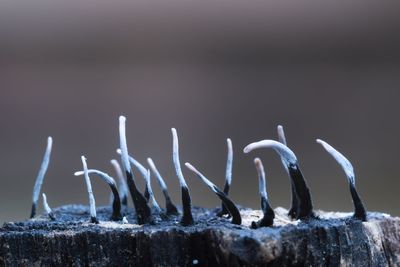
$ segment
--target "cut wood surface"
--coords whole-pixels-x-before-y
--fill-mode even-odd
[[[88,207],[79,205],[66,205],[53,210],[57,220],[51,221],[44,215],[27,221],[5,223],[0,230],[0,266],[175,266],[400,266],[400,218],[395,218],[385,214],[369,212],[367,223],[353,219],[351,213],[337,213],[316,211],[318,218],[305,221],[292,221],[287,216],[287,210],[280,208],[275,209],[276,217],[273,227],[265,227],[257,229],[250,229],[251,222],[259,220],[263,214],[259,210],[241,209],[243,221],[242,225],[232,225],[229,219],[215,216],[217,210],[198,208],[193,209],[195,224],[184,227],[179,224],[180,216],[157,218],[153,224],[135,225],[134,212],[129,210],[127,218],[128,223],[108,221],[112,211],[107,207],[98,208],[99,224],[89,223],[90,217]]]

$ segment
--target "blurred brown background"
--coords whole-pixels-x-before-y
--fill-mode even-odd
[[[219,186],[223,184],[226,154],[226,137],[232,137],[235,153],[232,198],[244,206],[259,208],[256,173],[252,161],[255,156],[261,157],[266,167],[268,188],[272,205],[288,207],[290,200],[289,181],[277,155],[269,150],[256,151],[247,156],[242,153],[243,147],[251,142],[267,138],[276,139],[276,125],[284,124],[290,148],[295,151],[313,194],[315,207],[319,209],[351,211],[352,205],[344,173],[327,153],[314,141],[321,137],[342,152],[352,161],[357,173],[357,185],[368,209],[400,215],[398,189],[400,185],[398,159],[400,126],[398,122],[400,89],[400,27],[399,4],[395,1],[333,1],[327,4],[316,1],[280,1],[267,3],[242,1],[146,1],[133,3],[96,1],[21,2],[11,1],[0,3],[0,222],[28,218],[34,181],[42,159],[48,134],[54,137],[53,155],[43,188],[52,207],[68,203],[88,203],[83,178],[73,176],[73,172],[81,169],[80,155],[87,155],[89,167],[98,168],[113,174],[109,159],[117,157],[115,150],[118,145],[118,115],[127,115],[128,146],[131,154],[144,163],[147,156],[152,156],[173,193],[174,202],[180,203],[178,183],[173,171],[171,157],[171,126],[179,130],[182,163],[190,161]],[[220,205],[218,199],[183,167],[195,205],[213,206]],[[97,205],[108,204],[109,190],[103,182],[92,178]],[[157,184],[152,182],[159,200],[163,204]]]

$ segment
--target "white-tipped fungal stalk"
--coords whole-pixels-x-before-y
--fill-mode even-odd
[[[89,199],[90,210],[91,222],[94,223],[98,223],[96,211],[96,207],[95,200],[93,193],[90,179],[87,166],[86,160],[85,156],[81,156],[81,159],[83,167],[84,176],[87,188],[88,195]]]
[[[173,204],[171,199],[169,195],[167,186],[165,182],[155,165],[155,164],[151,158],[147,158],[147,161],[149,165],[151,170],[155,176],[158,183],[164,195],[166,204],[166,211],[167,215],[177,215],[178,213],[178,211],[175,205]]]
[[[149,184],[147,181],[147,169],[139,162],[134,158],[132,156],[128,155],[129,162],[134,165],[134,166],[140,173],[145,182],[146,186],[145,187],[145,191],[144,196],[148,202],[150,199],[150,192],[148,192],[152,189],[148,188]],[[117,149],[116,151],[120,156],[121,154],[121,149]]]
[[[113,210],[111,218],[111,220],[118,221],[122,219],[121,210],[121,204],[120,197],[115,180],[110,176],[108,174],[98,170],[94,169],[87,170],[88,175],[89,174],[95,174],[102,179],[109,185],[113,195],[113,205],[112,203]],[[79,171],[74,174],[76,176],[84,175],[85,173],[81,171]]]
[[[241,223],[241,217],[240,213],[238,209],[232,200],[213,183],[208,179],[200,172],[193,166],[189,163],[185,163],[185,166],[190,170],[195,173],[197,177],[201,179],[221,200],[232,217],[232,223],[240,225]]]
[[[299,203],[298,198],[296,194],[295,187],[292,180],[290,179],[291,184],[291,207],[288,213],[288,215],[292,218],[296,218],[296,214],[298,209]],[[277,128],[278,138],[279,142],[287,146],[286,136],[285,135],[284,129],[282,125],[278,125]],[[284,167],[290,178],[290,174],[289,171],[288,167],[284,159],[281,156],[281,161]]]
[[[275,150],[281,157],[287,166],[293,165],[297,165],[297,159],[293,151],[283,144],[274,140],[263,140],[261,141],[252,143],[248,145],[243,149],[244,153],[248,153],[256,149],[265,148],[271,148]]]
[[[314,217],[313,208],[311,199],[311,195],[309,189],[303,176],[298,165],[298,161],[293,151],[283,144],[279,142],[272,140],[263,140],[258,142],[252,143],[244,148],[244,153],[248,153],[255,149],[264,148],[272,148],[280,155],[281,159],[287,167],[288,171],[293,183],[298,201],[299,205],[295,215],[297,219],[306,219]]]
[[[187,185],[181,169],[180,161],[179,156],[179,142],[176,129],[172,127],[171,132],[172,130],[173,142],[173,161],[176,173],[181,187],[187,187]]]
[[[323,147],[338,163],[341,166],[345,173],[349,183],[353,184],[354,187],[355,185],[355,178],[354,169],[352,165],[348,159],[334,148],[330,145],[324,141],[320,139],[317,139],[316,142],[323,146]]]
[[[228,194],[230,185],[231,185],[232,181],[232,177],[233,161],[233,149],[232,142],[230,138],[227,138],[227,159],[225,177],[225,187],[227,186],[227,192],[225,192],[225,188],[224,189],[224,193]]]
[[[254,161],[257,171],[259,179],[259,191],[260,197],[267,199],[268,199],[268,197],[266,189],[266,184],[265,173],[263,165],[260,159],[259,158],[255,158]]]
[[[126,172],[131,173],[131,169],[129,161],[128,152],[128,150],[126,138],[126,117],[122,116],[120,116],[119,119],[119,129],[120,143],[121,155],[121,159],[123,167]]]
[[[45,175],[47,171],[50,160],[52,148],[52,144],[53,142],[52,137],[49,136],[47,140],[47,145],[43,159],[37,176],[33,190],[32,199],[32,205],[30,218],[33,218],[36,214],[37,203],[39,198],[39,196],[43,182]]]
[[[120,165],[118,161],[114,159],[110,161],[114,168],[114,169],[119,181],[119,189],[121,201],[122,205],[127,205],[128,191],[128,187],[125,179]]]
[[[126,173],[127,180],[127,184],[135,207],[138,224],[143,224],[148,223],[152,221],[151,211],[148,205],[146,199],[137,188],[135,182],[132,172],[130,164],[126,138],[126,118],[123,116],[119,116],[119,130],[121,155],[121,159],[124,169]]]
[[[56,219],[53,212],[52,211],[52,210],[48,204],[47,199],[45,193],[42,193],[43,205],[43,207],[46,213],[50,219],[54,221]]]
[[[287,143],[283,127],[282,125],[278,125],[277,127],[278,137],[279,142],[285,145],[287,145]]]
[[[359,196],[355,186],[355,178],[354,169],[352,165],[348,159],[334,148],[330,145],[321,139],[316,139],[317,143],[321,144],[326,151],[337,161],[344,171],[348,180],[351,194],[353,202],[355,209],[354,217],[362,221],[367,221],[367,214],[364,206],[360,197]]]
[[[227,159],[225,175],[225,180],[223,192],[228,196],[229,192],[232,180],[233,157],[233,149],[232,142],[230,138],[227,138]],[[220,211],[216,215],[220,217],[229,213],[225,207],[223,203],[222,204]]]
[[[176,129],[172,128],[171,130],[173,139],[173,152],[172,156],[176,174],[179,180],[180,185],[181,189],[182,199],[183,215],[181,220],[181,224],[185,226],[193,224],[194,220],[193,219],[191,208],[191,199],[188,187],[187,185],[181,169],[179,155],[179,143]]]
[[[196,176],[200,178],[213,192],[217,193],[218,191],[215,189],[217,188],[216,185],[209,180],[199,171],[192,165],[189,163],[185,163],[185,166],[190,170],[196,174]]]
[[[149,193],[149,197],[150,201],[155,209],[156,209],[157,213],[161,213],[161,209],[156,200],[152,189],[151,182],[151,174],[149,168],[147,171],[146,179],[146,183]]]
[[[254,161],[258,175],[259,185],[259,192],[261,200],[261,206],[263,213],[263,218],[257,222],[252,222],[252,228],[267,227],[272,226],[275,216],[275,214],[269,203],[266,187],[266,184],[265,173],[263,165],[260,159],[255,157]]]

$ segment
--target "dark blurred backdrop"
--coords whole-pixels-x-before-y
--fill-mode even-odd
[[[226,137],[232,137],[235,153],[232,198],[243,205],[258,209],[257,176],[252,161],[257,155],[263,159],[267,173],[268,190],[272,205],[288,207],[290,200],[289,181],[277,155],[272,150],[260,150],[244,156],[241,149],[249,143],[267,138],[276,139],[276,125],[284,124],[289,145],[297,155],[313,195],[317,209],[352,211],[352,205],[344,173],[327,153],[314,141],[321,137],[349,157],[356,170],[358,188],[368,209],[400,215],[398,190],[400,185],[398,159],[400,127],[398,123],[400,89],[400,22],[399,1],[282,1],[265,3],[244,1],[145,1],[132,3],[109,1],[81,1],[33,2],[3,1],[0,8],[0,221],[25,219],[29,216],[32,189],[43,155],[48,134],[54,137],[53,155],[43,188],[52,207],[70,203],[88,203],[83,178],[73,176],[73,172],[81,169],[80,154],[87,156],[89,166],[114,174],[109,159],[117,157],[115,150],[118,145],[118,115],[127,115],[128,146],[131,154],[144,163],[148,156],[152,156],[165,178],[176,202],[180,203],[178,184],[171,162],[171,127],[176,127],[180,138],[181,161],[192,163],[218,185],[223,185],[226,154]],[[183,166],[195,205],[216,206],[220,201]],[[92,178],[97,205],[108,204],[109,190],[103,182]],[[157,184],[152,182],[159,201],[163,203]]]

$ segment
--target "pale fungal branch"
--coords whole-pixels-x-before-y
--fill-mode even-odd
[[[148,188],[149,185],[147,181],[147,169],[139,162],[134,158],[132,156],[128,155],[128,158],[130,162],[140,173],[145,182],[145,188],[144,197],[146,198],[147,202],[150,200],[150,192],[148,192],[152,189]],[[121,155],[121,149],[118,149],[116,150],[119,155]]]
[[[229,192],[232,181],[233,158],[233,149],[232,142],[230,138],[227,138],[227,159],[225,175],[225,181],[224,188],[223,192],[227,195],[229,195]],[[222,216],[228,214],[230,214],[229,213],[223,203],[222,204],[221,209],[217,214],[218,216]]]
[[[169,195],[167,186],[164,180],[155,165],[155,164],[151,158],[147,158],[148,165],[149,165],[151,170],[155,176],[162,191],[165,198],[166,210],[166,214],[169,215],[178,215],[179,213],[176,207],[173,203]]]
[[[291,207],[288,213],[288,215],[292,218],[296,218],[297,211],[299,207],[299,202],[298,198],[296,194],[295,187],[292,180],[290,177],[289,171],[285,162],[283,158],[281,156],[281,160],[284,167],[289,176],[291,187]],[[282,125],[278,125],[277,128],[278,138],[279,142],[287,146],[287,143],[285,134],[284,129]]]
[[[128,200],[128,189],[127,184],[124,177],[121,167],[118,161],[114,159],[110,161],[114,168],[116,174],[119,180],[119,189],[121,201],[122,205],[123,205],[127,206]]]
[[[148,189],[150,202],[151,202],[153,206],[156,210],[159,215],[161,213],[161,209],[156,200],[152,189],[151,182],[151,174],[149,168],[147,171],[146,180],[146,184]]]
[[[233,149],[232,142],[230,138],[228,138],[227,141],[227,160],[226,167],[225,180],[224,193],[228,195],[230,186],[231,186],[232,180],[233,159]]]
[[[120,197],[115,180],[110,176],[108,174],[98,170],[94,169],[90,169],[86,171],[89,174],[95,174],[106,182],[109,186],[112,192],[113,196],[113,203],[112,205],[113,209],[112,213],[111,220],[116,221],[118,221],[122,219],[121,210],[121,204]],[[79,172],[75,172],[74,176],[80,176],[85,174],[84,172],[80,171]]]
[[[279,142],[285,145],[287,145],[287,143],[283,127],[282,125],[278,125],[277,127],[278,137]]]
[[[231,199],[214,184],[201,173],[193,166],[189,163],[185,163],[185,166],[190,170],[195,173],[197,177],[201,179],[221,200],[232,217],[232,223],[235,224],[240,225],[242,220],[241,217],[240,213],[237,207]]]
[[[53,221],[57,219],[56,218],[53,212],[52,211],[52,210],[48,204],[47,199],[45,193],[42,193],[43,205],[43,207],[46,213],[50,219],[51,220]]]
[[[263,218],[257,222],[252,222],[251,226],[255,229],[261,227],[268,227],[273,225],[273,223],[275,216],[274,210],[271,207],[269,203],[268,196],[266,189],[266,184],[265,173],[263,165],[260,159],[255,157],[254,162],[257,170],[259,181],[259,192],[261,200],[261,206],[263,213]]]
[[[316,139],[317,143],[321,144],[326,151],[337,161],[344,171],[348,180],[351,194],[353,202],[355,208],[354,217],[362,221],[367,221],[367,213],[362,201],[357,192],[355,184],[355,178],[354,169],[350,161],[342,154],[330,145],[321,139]]]
[[[181,220],[181,224],[185,226],[193,224],[194,222],[192,214],[191,205],[191,199],[188,187],[187,185],[181,169],[179,155],[179,143],[176,129],[172,128],[171,130],[173,139],[173,151],[172,156],[176,174],[179,180],[182,196],[182,203],[183,215]]]
[[[120,140],[121,158],[126,175],[128,187],[131,195],[134,206],[135,207],[138,224],[144,224],[152,221],[151,211],[147,203],[146,199],[141,193],[136,186],[132,171],[130,166],[129,157],[126,139],[126,118],[123,116],[119,116],[119,132]]]
[[[91,223],[99,223],[98,218],[97,220],[96,209],[95,200],[92,189],[90,178],[88,172],[88,170],[85,156],[81,156],[82,163],[83,167],[85,181],[86,183],[89,200],[90,209]]]
[[[314,217],[313,209],[310,192],[302,173],[299,167],[297,159],[294,153],[286,146],[276,141],[272,140],[263,140],[258,142],[252,143],[244,148],[244,153],[248,153],[255,149],[264,148],[271,148],[275,150],[280,156],[283,161],[287,167],[290,176],[294,185],[296,194],[298,198],[299,206],[296,215],[296,219],[305,219],[309,218]]]
[[[47,145],[43,159],[37,176],[33,190],[32,198],[32,202],[31,213],[30,218],[34,218],[36,214],[37,204],[39,197],[44,178],[47,171],[50,160],[52,148],[52,144],[53,142],[52,137],[49,136],[47,140]]]

